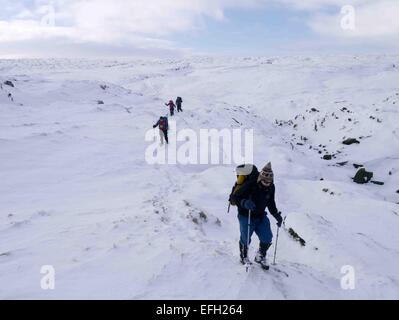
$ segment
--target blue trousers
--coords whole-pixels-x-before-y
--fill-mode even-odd
[[[251,222],[249,234],[250,241],[253,234],[255,232],[259,239],[261,243],[266,244],[271,244],[272,242],[273,236],[270,225],[270,222],[265,212],[263,217],[255,218],[251,217]],[[247,246],[248,242],[248,222],[249,218],[245,216],[238,214],[238,218],[240,227],[240,235],[241,233],[240,241],[242,245]]]

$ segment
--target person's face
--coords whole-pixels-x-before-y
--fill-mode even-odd
[[[270,187],[272,183],[267,181],[261,180],[261,184],[265,187]]]

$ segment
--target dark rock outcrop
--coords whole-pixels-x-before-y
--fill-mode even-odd
[[[360,168],[353,179],[354,182],[360,184],[364,184],[370,182],[373,176],[373,172],[367,172],[365,168]]]
[[[377,185],[383,185],[386,183],[379,181],[371,180],[370,182]]]
[[[302,246],[306,246],[306,241],[301,237],[291,228],[289,228],[288,232],[291,237],[296,241],[298,241],[301,245]]]
[[[360,143],[357,139],[353,138],[349,138],[343,141],[344,146],[345,145],[360,144]]]
[[[9,87],[14,87],[14,84],[10,81],[8,80],[4,82],[4,85],[11,86]]]

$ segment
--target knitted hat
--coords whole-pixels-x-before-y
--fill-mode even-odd
[[[258,179],[258,183],[262,181],[266,182],[267,183],[273,183],[274,179],[274,174],[273,172],[271,163],[269,162],[262,170],[259,175]]]

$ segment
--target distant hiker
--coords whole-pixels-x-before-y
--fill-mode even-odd
[[[182,105],[183,101],[181,97],[177,97],[176,101],[177,111],[179,112],[183,112],[182,107]]]
[[[168,123],[168,118],[166,117],[161,116],[157,123],[152,127],[154,128],[159,127],[159,132],[161,141],[161,145],[165,144],[164,143],[164,138],[166,142],[168,145],[168,132],[169,128]]]
[[[170,110],[170,115],[173,116],[174,116],[174,113],[176,106],[172,100],[170,100],[169,103],[168,103],[164,105],[169,106]]]
[[[268,163],[259,174],[255,165],[244,165],[237,167],[236,171],[237,175],[237,181],[233,189],[229,200],[231,205],[236,205],[238,208],[238,218],[240,226],[240,233],[241,235],[239,244],[241,263],[245,265],[249,265],[248,252],[248,247],[251,241],[251,237],[254,231],[260,240],[260,246],[254,262],[259,263],[264,269],[268,269],[266,258],[266,254],[272,243],[273,234],[272,233],[269,219],[265,210],[267,206],[269,213],[277,220],[278,227],[281,227],[283,220],[280,212],[276,209],[275,196],[274,174],[272,170],[271,163]]]

